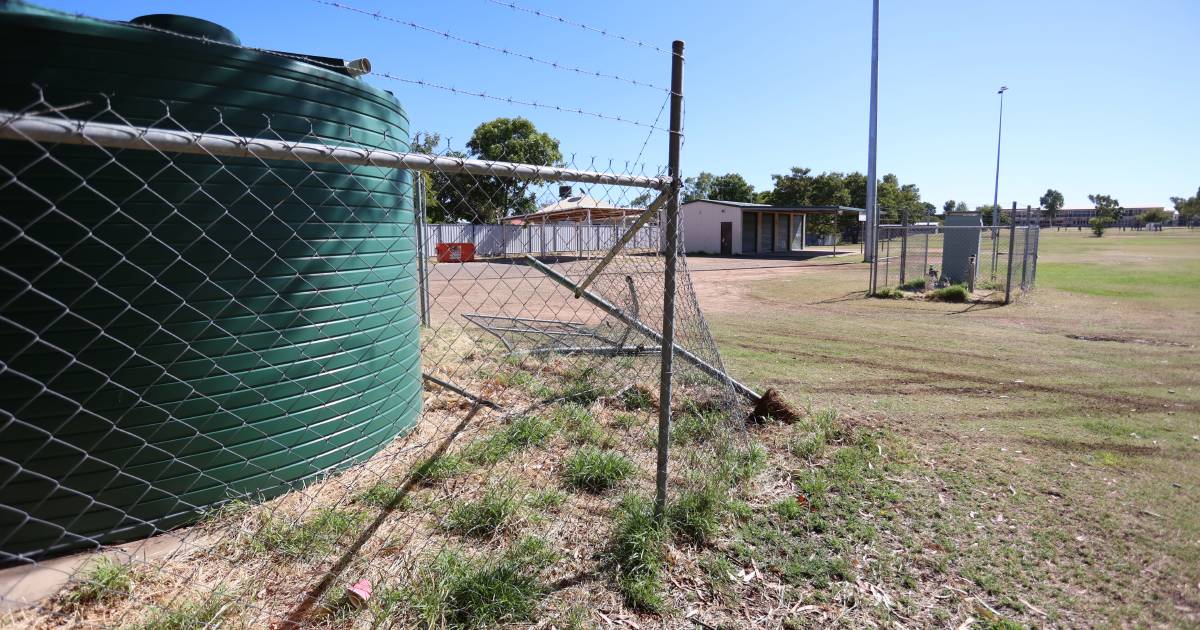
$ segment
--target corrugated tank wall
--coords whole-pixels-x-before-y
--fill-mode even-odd
[[[236,496],[272,496],[338,467],[363,460],[416,422],[420,409],[420,378],[410,174],[394,170],[122,151],[0,142],[0,233],[0,562],[143,536],[187,522],[210,506]],[[406,151],[409,121],[395,97],[344,74],[300,60],[133,26],[85,19],[4,2],[0,7],[0,108],[20,111],[38,98],[40,85],[47,103],[70,106],[69,117],[221,133],[358,144]],[[237,38],[214,24],[188,18],[155,15],[146,25],[233,43]]]

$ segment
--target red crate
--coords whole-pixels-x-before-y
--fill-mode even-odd
[[[438,262],[473,262],[475,253],[475,247],[473,243],[438,243],[436,246],[436,253]]]

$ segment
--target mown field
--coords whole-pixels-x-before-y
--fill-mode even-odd
[[[820,496],[836,497],[818,507],[827,527],[819,532],[786,519],[747,519],[731,526],[732,555],[788,569],[799,554],[836,558],[839,569],[799,596],[821,612],[839,604],[852,624],[893,622],[958,626],[969,619],[994,626],[1200,626],[1200,316],[1200,232],[1179,230],[1162,233],[1111,232],[1100,240],[1078,232],[1043,232],[1037,290],[1009,306],[862,299],[866,269],[840,258],[737,286],[706,310],[730,371],[756,385],[774,387],[812,410],[834,409],[844,421],[878,432],[884,472],[846,477],[820,488]],[[794,436],[774,444],[791,479],[801,485],[816,473],[829,478],[837,460],[805,461]],[[822,551],[805,550],[806,540],[821,539]],[[794,624],[810,625],[800,614]]]

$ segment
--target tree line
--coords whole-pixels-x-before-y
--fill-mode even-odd
[[[719,175],[704,171],[684,180],[683,201],[703,199],[760,203],[781,206],[839,206],[866,208],[867,177],[860,172],[823,172],[814,174],[810,168],[793,167],[786,173],[772,175],[772,189],[758,191],[738,172]],[[424,174],[427,218],[435,222],[495,223],[502,218],[537,211],[536,187],[544,181],[433,172]],[[551,166],[564,165],[559,140],[537,129],[529,119],[501,117],[478,125],[465,145],[466,151],[447,151],[446,156]],[[877,200],[881,223],[900,223],[906,214],[909,221],[941,220],[933,203],[922,200],[919,188],[913,183],[902,184],[896,174],[886,174],[877,182]],[[1089,224],[1098,237],[1119,220],[1123,210],[1118,200],[1106,194],[1093,194],[1088,197],[1097,209]],[[809,229],[816,234],[855,232],[859,228],[857,215],[810,217]],[[1171,197],[1183,225],[1200,224],[1200,188],[1194,197]],[[1039,198],[1040,210],[1053,225],[1065,202],[1062,193],[1050,188]],[[419,132],[412,141],[412,151],[430,154],[438,153],[440,134]],[[1165,222],[1170,218],[1164,211],[1148,211],[1135,219],[1135,223]],[[943,212],[967,211],[971,208],[965,201],[947,200],[942,205]],[[991,205],[980,205],[974,209],[986,215],[994,209]],[[633,205],[644,205],[649,198],[647,194],[634,200]]]

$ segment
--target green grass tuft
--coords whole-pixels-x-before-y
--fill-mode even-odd
[[[590,405],[605,396],[610,394],[611,390],[598,382],[599,371],[591,366],[572,373],[566,376],[566,381],[562,389],[552,395],[551,398],[586,406]]]
[[[704,410],[694,409],[679,415],[673,422],[671,426],[671,439],[674,444],[696,444],[706,442],[720,435],[723,426],[727,416],[719,410]]]
[[[443,523],[447,530],[464,535],[482,537],[495,535],[508,527],[521,507],[522,501],[511,484],[501,483],[488,488],[478,501],[463,501],[453,504]]]
[[[884,287],[877,290],[870,297],[881,299],[902,299],[903,295],[901,291],[895,288],[889,287]]]
[[[359,528],[366,519],[365,515],[357,512],[327,508],[318,510],[309,518],[300,523],[291,522],[282,517],[266,516],[252,540],[252,547],[258,551],[277,552],[295,559],[314,559],[329,554],[341,539]]]
[[[549,591],[538,575],[555,560],[556,556],[540,538],[526,538],[513,545],[507,552],[497,555],[491,554],[472,557],[453,550],[444,551],[435,556],[430,566],[419,572],[413,584],[407,591],[408,606],[416,613],[425,627],[470,630],[531,621],[541,600]]]
[[[403,489],[402,485],[386,481],[381,481],[359,493],[353,498],[354,502],[382,509],[394,503],[401,496]],[[411,508],[412,502],[410,497],[406,495],[399,499],[396,507],[400,510],[406,510]]]
[[[624,597],[628,605],[635,610],[648,612],[661,613],[665,607],[665,600],[662,593],[661,573],[665,555],[666,529],[654,519],[652,503],[639,497],[630,496],[624,498],[620,503],[613,535],[606,551],[606,560],[614,572],[617,589]]]
[[[555,411],[554,418],[563,428],[572,443],[579,445],[589,444],[603,448],[607,448],[615,445],[615,438],[607,434],[603,427],[586,407],[571,402],[561,406]]]
[[[568,498],[566,494],[556,489],[549,489],[544,491],[536,493],[528,498],[527,503],[530,507],[536,510],[553,510],[559,508]]]
[[[422,485],[431,485],[443,481],[468,470],[469,466],[462,456],[451,454],[443,454],[439,456],[434,456],[420,461],[414,466],[412,474],[414,479]]]
[[[209,627],[219,620],[226,619],[230,614],[234,600],[224,589],[218,588],[212,593],[203,597],[182,601],[169,608],[151,607],[146,617],[139,623],[133,626],[131,630],[190,630]]]
[[[83,572],[78,583],[74,584],[63,596],[63,600],[66,604],[74,606],[117,599],[132,592],[134,579],[132,567],[102,555],[90,563]]]
[[[546,443],[557,429],[554,423],[540,416],[528,415],[519,417],[490,437],[472,443],[464,451],[463,458],[470,463],[482,465],[494,464],[519,451]]]
[[[970,294],[964,285],[953,285],[939,289],[936,289],[929,293],[929,298],[936,301],[952,302],[961,303],[969,300]]]
[[[899,285],[899,290],[913,292],[924,291],[926,287],[926,280],[923,278],[918,278]]]
[[[581,448],[565,460],[563,471],[564,480],[573,487],[594,492],[600,492],[612,488],[633,474],[635,467],[631,461],[620,453],[609,451],[603,451],[591,445]]]
[[[666,521],[673,534],[690,542],[699,545],[707,543],[718,531],[726,516],[728,503],[725,488],[709,479],[698,487],[683,490],[675,501],[667,506]]]
[[[655,402],[654,394],[647,388],[643,386],[635,384],[624,390],[621,394],[621,404],[624,409],[629,411],[646,410],[654,408]]]

